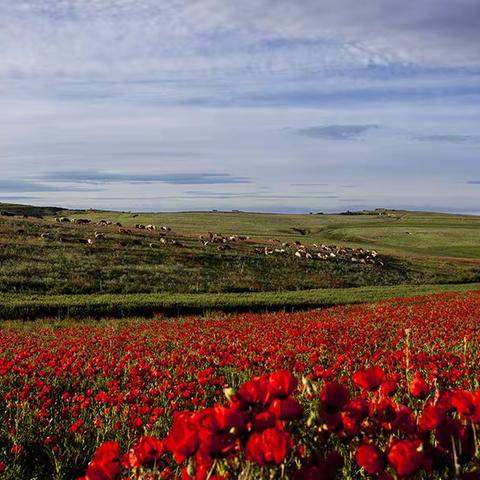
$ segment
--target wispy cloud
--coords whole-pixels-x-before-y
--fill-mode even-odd
[[[38,182],[33,182],[21,180],[12,179],[10,180],[0,180],[0,192],[9,192],[7,193],[16,192],[64,192],[68,191],[77,192],[82,192],[94,191],[98,189],[90,188],[71,187],[63,186],[61,187]]]
[[[137,183],[141,184],[164,183],[175,185],[213,184],[240,184],[251,183],[251,180],[245,177],[238,177],[225,173],[186,173],[150,174],[122,173],[106,172],[88,171],[61,171],[45,173],[39,176],[48,182],[54,182],[88,184],[93,184],[98,185],[114,183]]]
[[[328,186],[328,184],[326,183],[318,183],[312,182],[314,183],[291,183],[290,186],[299,187],[303,187],[320,186]]]
[[[191,198],[228,199],[251,199],[260,200],[297,199],[335,199],[339,198],[339,195],[329,193],[323,194],[312,194],[310,195],[293,193],[291,194],[266,194],[258,192],[213,192],[191,191],[186,191],[186,195]]]
[[[308,137],[331,140],[344,140],[357,139],[361,137],[369,131],[378,128],[378,126],[373,124],[364,124],[362,125],[336,125],[314,126],[304,128],[296,130],[295,133]]]
[[[416,136],[415,139],[420,141],[431,142],[451,143],[460,144],[476,143],[480,142],[480,137],[470,135],[450,134],[435,134],[433,135],[426,135]]]

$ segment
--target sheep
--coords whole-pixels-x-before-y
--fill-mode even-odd
[[[156,230],[156,226],[154,225],[148,224],[150,225],[146,225],[145,228],[147,230],[153,231]]]
[[[51,236],[49,232],[45,232],[40,235],[41,239],[46,240],[51,238]]]

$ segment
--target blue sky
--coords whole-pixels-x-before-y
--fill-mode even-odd
[[[480,3],[476,0],[364,0],[305,0],[296,3],[289,0],[15,0],[0,0],[0,201],[137,210],[235,209],[297,212],[389,207],[467,212],[480,212]]]

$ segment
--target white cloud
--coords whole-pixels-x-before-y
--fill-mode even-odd
[[[346,0],[245,0],[241,1],[209,0],[0,0],[0,170],[10,184],[10,197],[15,182],[51,204],[131,208],[255,208],[255,197],[263,209],[281,209],[280,200],[296,209],[348,208],[357,199],[379,204],[386,199],[443,205],[446,199],[460,208],[479,200],[480,188],[464,182],[480,175],[475,149],[470,143],[431,140],[478,137],[480,118],[478,107],[480,54],[479,4],[476,0],[366,1]],[[252,178],[253,184],[206,185],[204,192],[193,199],[186,187],[178,184],[135,184],[119,181],[131,175],[187,175],[193,173],[225,173],[235,178]],[[115,172],[118,182],[104,182],[94,196],[73,191],[58,193],[57,188],[78,188],[75,178],[61,185],[48,183],[55,190],[36,193],[34,181],[57,168],[63,171]],[[376,125],[380,127],[356,142],[330,141],[339,134],[339,126],[359,127]],[[315,199],[326,187],[312,188],[312,203],[293,184],[327,184],[330,193]],[[313,139],[291,133],[313,127],[335,126]],[[356,184],[355,198],[343,185]]]
[[[375,1],[335,0],[292,2],[288,0],[245,0],[241,2],[226,2],[222,0],[185,1],[171,0],[63,0],[0,0],[0,75],[6,77],[31,75],[112,78],[120,79],[180,76],[187,79],[192,75],[225,75],[307,71],[322,69],[326,71],[364,66],[412,63],[425,66],[480,66],[479,31],[480,6],[476,0],[460,0],[454,4],[447,0],[430,0],[398,2],[393,0]]]

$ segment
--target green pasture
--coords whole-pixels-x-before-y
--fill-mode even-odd
[[[151,311],[155,308],[176,309],[177,298],[182,309],[258,307],[312,305],[343,303],[344,299],[357,292],[356,301],[367,301],[391,295],[401,295],[426,288],[460,288],[458,284],[475,284],[480,282],[480,217],[404,211],[367,212],[346,215],[336,214],[289,215],[234,212],[139,213],[100,211],[73,211],[56,208],[0,204],[0,211],[12,212],[13,216],[0,215],[0,294],[14,300],[2,300],[3,317],[32,309],[34,317],[41,307],[46,314],[85,312],[96,315],[97,304],[99,314],[114,315],[139,311],[144,301],[146,310]],[[322,244],[365,248],[378,251],[385,265],[365,265],[338,260],[328,261],[298,259],[293,255],[295,240],[309,247]],[[118,222],[124,227],[132,227],[137,223],[171,227],[170,237],[180,239],[182,247],[161,244],[160,233],[133,229],[126,233],[113,225],[106,228],[92,224],[84,226],[54,222],[54,216]],[[228,235],[244,235],[250,237],[249,241],[232,243],[231,250],[221,251],[213,244],[204,246],[197,236],[209,232]],[[285,254],[268,256],[254,252],[255,247],[280,247],[285,241],[294,246]],[[89,245],[80,243],[93,236],[96,229],[105,232],[105,240]],[[39,238],[45,231],[51,236],[48,240]],[[70,311],[63,302],[73,302]]]

